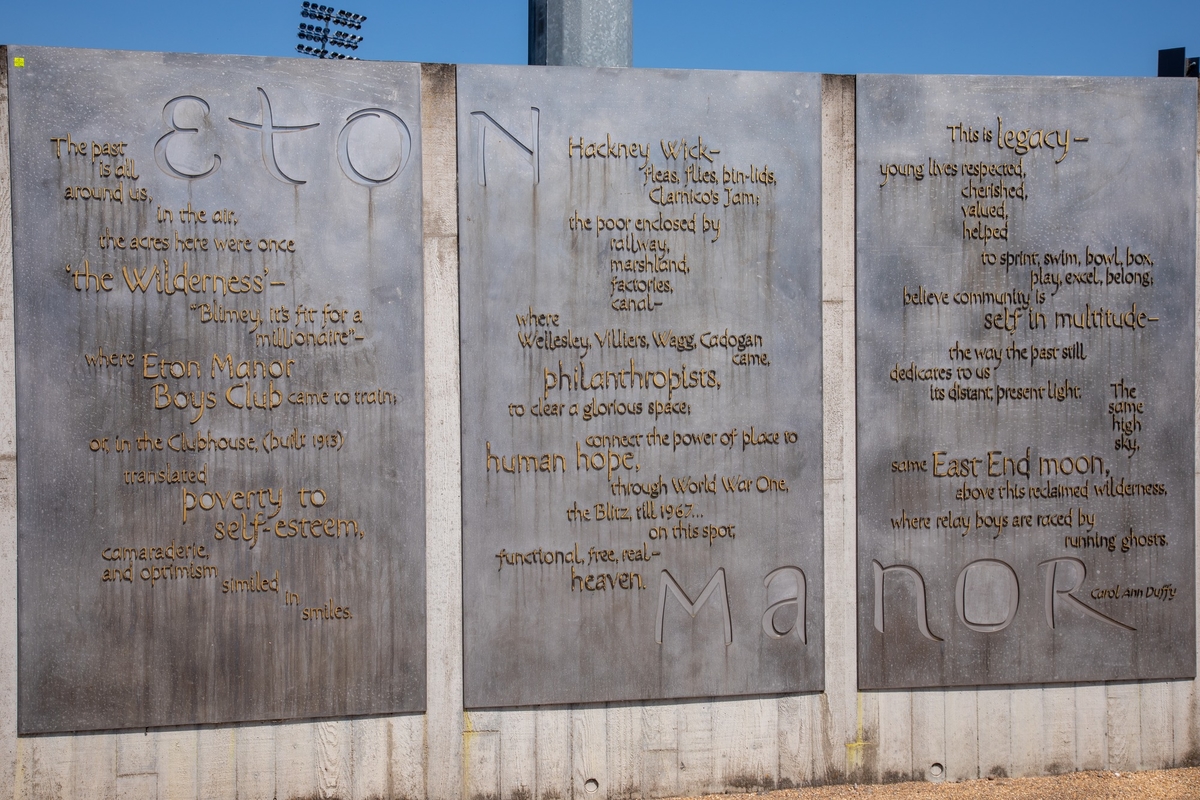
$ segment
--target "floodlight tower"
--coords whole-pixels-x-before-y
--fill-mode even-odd
[[[363,36],[350,33],[350,30],[361,30],[362,25],[366,20],[366,16],[344,10],[336,10],[332,7],[304,0],[300,14],[303,20],[312,20],[313,22],[300,22],[297,35],[300,40],[312,42],[316,45],[297,44],[296,48],[299,53],[323,59],[354,60],[358,59],[341,51],[355,51],[363,40]],[[331,31],[330,24],[348,29]]]

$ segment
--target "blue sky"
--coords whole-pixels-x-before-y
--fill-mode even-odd
[[[1148,76],[1156,73],[1158,48],[1187,46],[1189,55],[1200,55],[1200,0],[981,2],[976,0],[897,2],[809,2],[805,0],[634,0],[634,65],[641,67],[737,69],[863,73],[874,72]],[[0,0],[5,22],[0,41],[60,46],[263,55],[294,55],[300,0],[248,0],[244,2],[111,2]],[[345,7],[368,16],[361,56],[368,59],[484,63],[526,63],[527,0],[345,0]]]

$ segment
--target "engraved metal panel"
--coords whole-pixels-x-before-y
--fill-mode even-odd
[[[423,709],[425,684],[422,281],[418,66],[10,47],[11,103],[18,400],[19,730],[38,732],[400,712]]]
[[[458,72],[464,522],[465,688],[468,708],[819,690],[823,684],[820,146],[820,80],[812,75],[465,66]]]
[[[1186,80],[863,76],[857,81],[858,355],[858,670],[861,689],[1193,677],[1195,673],[1194,480],[1193,476],[1196,88]]]

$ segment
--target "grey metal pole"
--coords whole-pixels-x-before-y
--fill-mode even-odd
[[[529,0],[529,65],[556,65],[626,67],[632,66],[632,0]]]

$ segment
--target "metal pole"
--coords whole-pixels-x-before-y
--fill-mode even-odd
[[[529,0],[529,64],[534,65],[558,65],[608,67],[632,67],[632,0]]]

